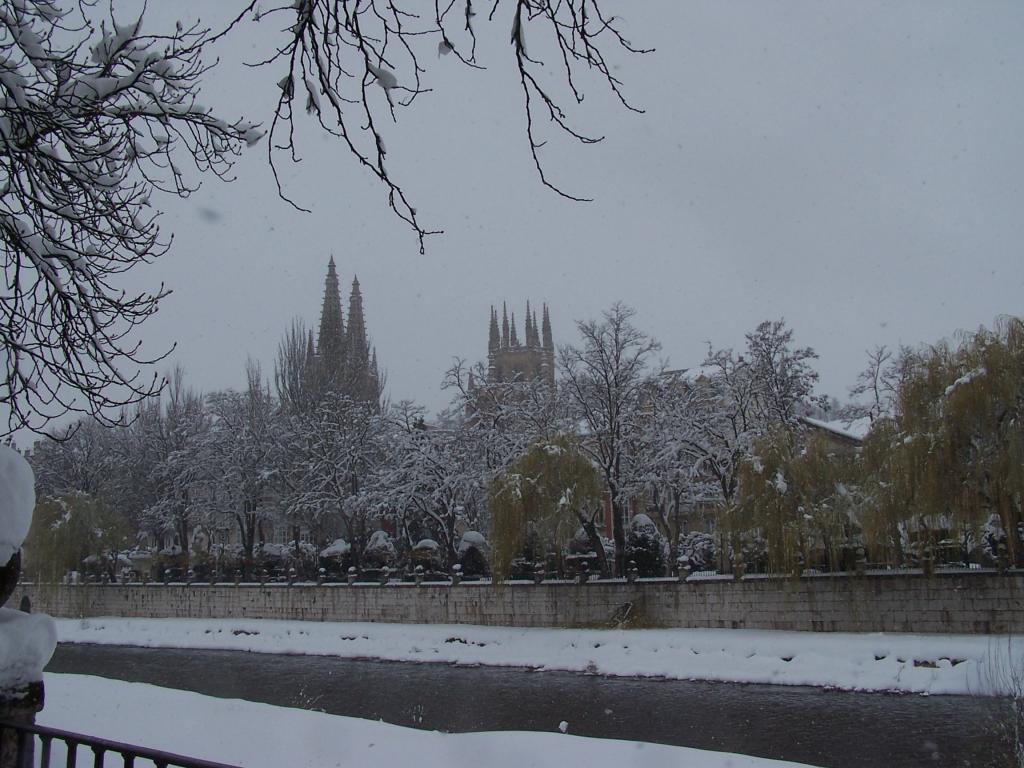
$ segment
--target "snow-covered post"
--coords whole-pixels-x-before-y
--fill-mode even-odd
[[[451,585],[456,586],[460,584],[462,577],[462,566],[457,563],[451,566]]]
[[[934,573],[935,568],[934,563],[934,555],[932,547],[929,543],[925,547],[921,565],[924,575],[930,578]]]
[[[689,579],[692,572],[692,567],[688,561],[678,569],[678,579],[680,583],[686,583]]]
[[[639,571],[635,560],[630,560],[628,564],[626,576],[629,583],[635,583],[639,576]]]
[[[577,574],[577,581],[579,585],[585,585],[590,575],[589,564],[586,560],[581,560]]]
[[[534,570],[533,577],[534,583],[539,585],[544,581],[545,575],[545,570],[543,564],[538,563]]]
[[[0,608],[0,718],[31,724],[44,703],[43,668],[51,657],[56,645],[56,628],[50,616],[25,613],[14,609]],[[21,558],[20,549],[28,532],[35,503],[35,485],[33,472],[27,461],[9,446],[0,446],[0,565],[0,606],[6,602],[13,592],[20,574]],[[16,768],[16,734],[7,730],[0,741],[0,768]],[[30,751],[26,765],[33,765]]]
[[[862,576],[866,573],[867,565],[866,554],[864,546],[862,544],[857,546],[855,558],[855,573],[860,576]]]

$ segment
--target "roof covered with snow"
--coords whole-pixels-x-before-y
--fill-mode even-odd
[[[801,421],[809,426],[828,432],[840,438],[859,443],[865,439],[871,427],[871,419],[866,416],[850,420],[831,420],[827,421],[808,417],[801,417]]]

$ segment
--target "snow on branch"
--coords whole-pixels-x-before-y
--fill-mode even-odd
[[[232,161],[243,145],[257,142],[261,132],[251,123],[224,121],[199,102],[199,85],[208,68],[200,56],[210,31],[198,26],[180,27],[169,34],[146,34],[141,18],[124,24],[111,16],[94,24],[81,5],[75,11],[50,0],[11,0],[0,5],[0,240],[3,244],[5,282],[0,311],[0,337],[4,351],[0,403],[8,412],[7,434],[23,426],[41,432],[51,420],[71,411],[86,412],[106,421],[117,420],[110,414],[160,391],[164,382],[139,370],[155,360],[143,353],[135,332],[169,292],[162,286],[152,293],[131,294],[118,287],[120,275],[165,253],[171,241],[162,237],[150,198],[155,190],[187,197],[196,187],[190,176],[210,172],[227,179]]]

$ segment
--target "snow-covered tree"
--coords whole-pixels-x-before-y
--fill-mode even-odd
[[[278,424],[277,439],[281,442],[279,481],[280,505],[287,520],[297,528],[304,525],[317,545],[324,545],[333,521],[344,519],[345,533],[358,556],[366,542],[368,505],[361,495],[365,483],[380,460],[379,438],[382,422],[375,404],[336,393],[328,393],[313,407],[302,412],[284,414]]]
[[[42,439],[36,443],[29,457],[35,474],[39,496],[55,496],[70,492],[82,493],[95,497],[103,495],[109,491],[116,476],[118,450],[116,446],[117,433],[105,428],[92,418],[86,417],[69,427],[59,440]]]
[[[433,539],[441,545],[441,556],[446,567],[457,558],[459,538],[456,534],[457,525],[464,521],[476,527],[486,489],[475,444],[467,436],[466,419],[459,414],[450,414],[432,425],[425,422],[422,409],[407,402],[400,402],[387,413],[381,446],[388,459],[375,472],[365,495],[377,515],[391,518],[396,522],[405,548],[410,548],[423,538]]]
[[[581,338],[579,346],[567,345],[558,350],[563,386],[568,407],[574,422],[580,425],[583,439],[580,445],[600,471],[612,509],[616,575],[623,572],[625,543],[626,469],[629,442],[638,435],[644,404],[644,393],[649,383],[651,358],[660,348],[659,343],[632,325],[635,310],[617,302],[597,320],[578,322],[577,328]]]
[[[250,361],[247,367],[247,386],[244,392],[229,391],[212,393],[207,398],[211,426],[194,458],[199,470],[195,500],[199,513],[214,517],[223,516],[237,528],[243,551],[244,566],[247,572],[251,569],[255,547],[260,542],[263,523],[275,516],[277,510],[271,502],[271,494],[279,467],[278,444],[274,437],[276,404],[265,385],[258,365]]]
[[[202,394],[185,386],[184,370],[179,366],[171,372],[168,386],[160,399],[150,404],[149,410],[129,429],[140,434],[140,459],[145,460],[147,474],[139,477],[140,481],[150,483],[152,498],[141,512],[144,527],[162,538],[169,535],[176,536],[184,554],[189,555],[190,536],[193,527],[200,523],[195,497],[200,480],[205,474],[203,467],[196,461],[209,429],[209,419]]]
[[[471,366],[457,359],[444,376],[442,388],[453,393],[448,413],[464,415],[463,425],[478,447],[482,473],[491,475],[483,479],[485,485],[509,463],[518,459],[540,438],[558,433],[567,427],[565,410],[555,391],[540,377],[529,377],[503,382],[489,381],[485,367],[481,363]]]
[[[26,426],[37,431],[68,411],[86,411],[102,421],[117,421],[124,405],[139,402],[161,389],[160,378],[140,373],[139,364],[153,360],[141,351],[136,327],[154,313],[165,292],[126,294],[117,283],[121,274],[166,252],[170,240],[161,236],[151,198],[156,190],[186,196],[195,188],[193,178],[206,172],[224,176],[243,144],[257,140],[259,133],[249,122],[224,120],[199,101],[199,87],[207,68],[201,54],[209,33],[196,26],[147,32],[141,20],[95,19],[93,4],[38,0],[8,0],[0,5],[0,238],[6,282],[0,305],[0,337],[4,350],[0,404],[7,412],[7,432]]]
[[[752,391],[758,414],[764,422],[782,426],[791,431],[796,428],[798,418],[810,405],[824,406],[825,399],[812,393],[819,376],[812,366],[812,361],[817,359],[817,353],[809,347],[793,347],[793,330],[787,328],[784,320],[763,321],[751,332],[746,335],[747,362],[756,385]]]
[[[739,472],[743,460],[752,453],[755,440],[777,427],[792,435],[801,427],[798,419],[804,406],[814,401],[813,386],[818,376],[809,363],[817,356],[810,348],[792,348],[792,331],[781,321],[764,321],[746,337],[747,343],[744,354],[736,354],[731,348],[717,349],[711,348],[700,369],[692,373],[691,384],[695,393],[687,404],[684,434],[689,435],[687,449],[699,462],[699,470],[713,477],[720,493],[719,499],[724,507],[732,506],[739,484]]]
[[[680,535],[688,528],[690,514],[701,507],[713,505],[719,497],[715,476],[704,469],[706,436],[700,431],[709,424],[700,415],[712,413],[717,404],[713,390],[684,371],[667,371],[651,380],[644,396],[644,407],[639,430],[631,446],[628,476],[628,491],[633,497],[643,500],[646,511],[654,516],[655,521],[670,543],[670,558],[673,563],[678,559]]]

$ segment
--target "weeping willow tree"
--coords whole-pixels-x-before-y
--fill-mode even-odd
[[[911,369],[898,390],[896,413],[889,422],[877,425],[864,451],[874,483],[874,516],[870,528],[891,548],[897,527],[910,531],[906,544],[922,555],[924,548],[957,543],[966,558],[970,546],[980,544],[980,531],[992,521],[1001,529],[1010,562],[1024,566],[1020,534],[1024,493],[1024,425],[1021,420],[1024,403],[1024,321],[1018,318],[1002,318],[993,330],[984,329],[962,335],[958,344],[940,343],[918,354]]]
[[[739,497],[729,523],[744,536],[764,536],[769,569],[774,572],[797,573],[806,565],[826,565],[831,571],[844,567],[844,555],[857,545],[862,498],[858,482],[857,458],[853,453],[837,449],[824,435],[814,433],[804,440],[787,430],[777,429],[756,442],[753,456],[744,462],[740,470]]]
[[[574,440],[566,435],[537,443],[493,481],[490,493],[492,573],[496,582],[506,579],[511,572],[513,561],[528,549],[534,550],[534,556],[541,555],[553,549],[559,552],[581,524],[593,530],[593,516],[602,503],[602,487],[600,477],[592,464],[579,450]]]
[[[123,517],[111,511],[101,500],[84,493],[70,493],[56,498],[46,498],[37,503],[30,530],[24,545],[25,554],[24,571],[32,579],[42,582],[57,582],[70,571],[81,570],[87,557],[96,556],[110,575],[114,575],[117,554],[126,551],[130,545],[129,525]]]

